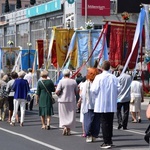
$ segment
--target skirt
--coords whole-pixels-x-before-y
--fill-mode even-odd
[[[130,104],[130,112],[140,112],[141,110],[141,98],[137,97],[136,97],[133,104]]]
[[[58,105],[59,109],[58,107],[59,111],[59,127],[62,128],[66,127],[69,128],[75,128],[76,118],[76,102],[59,102],[59,107]]]

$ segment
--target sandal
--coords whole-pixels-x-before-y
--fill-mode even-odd
[[[41,129],[46,129],[46,126],[42,126]]]
[[[86,134],[84,133],[80,136],[85,137],[86,137]]]
[[[62,134],[63,135],[67,135],[67,128],[64,128]]]
[[[46,126],[46,129],[49,130],[50,130],[50,126]]]
[[[137,121],[135,120],[133,120],[132,123],[137,123]]]

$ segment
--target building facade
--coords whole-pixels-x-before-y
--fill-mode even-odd
[[[17,10],[16,9],[16,0],[9,0],[9,6],[10,12]],[[5,1],[7,0],[0,0],[0,14],[4,14],[5,5]],[[30,0],[21,0],[21,2],[22,8],[26,8],[30,6]],[[36,4],[42,3],[42,0],[36,0]]]

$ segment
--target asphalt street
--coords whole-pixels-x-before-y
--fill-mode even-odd
[[[86,138],[81,137],[82,131],[82,126],[80,122],[79,121],[79,115],[77,112],[76,121],[76,128],[71,132],[71,136],[63,136],[62,133],[62,129],[59,128],[59,121],[58,114],[57,103],[55,103],[54,106],[55,115],[52,117],[51,122],[51,129],[49,130],[45,130],[41,129],[41,125],[40,118],[38,115],[38,106],[33,105],[35,106],[34,107],[32,111],[26,111],[24,126],[20,127],[18,123],[14,127],[9,125],[10,124],[5,121],[0,123],[0,150],[98,150],[100,149],[100,145],[103,143],[102,136],[101,132],[95,142],[91,143],[86,143]],[[145,102],[143,103],[142,104],[142,122],[140,123],[132,123],[131,120],[131,116],[129,117],[128,130],[118,130],[117,127],[117,123],[116,114],[114,120],[113,141],[114,147],[110,148],[116,150],[150,150],[150,147],[144,140],[145,131],[148,125],[149,125],[149,121],[146,119],[145,112],[148,102],[150,98],[145,98]]]

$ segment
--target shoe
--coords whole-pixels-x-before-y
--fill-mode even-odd
[[[10,122],[11,127],[12,126],[15,126],[15,123],[14,122]]]
[[[67,135],[67,130],[68,129],[64,128],[62,134],[63,135]]]
[[[133,120],[132,123],[137,123],[137,121],[135,120]]]
[[[120,125],[119,123],[118,129],[121,129],[122,127],[121,123]]]
[[[107,144],[103,143],[100,147],[100,148],[107,149],[111,148],[112,147],[111,144]]]
[[[44,125],[40,128],[42,129],[46,129],[46,126]]]
[[[71,135],[70,130],[71,129],[67,129],[66,134],[67,135]]]
[[[20,127],[23,127],[23,123],[20,123]]]
[[[87,136],[86,141],[87,143],[91,143],[92,141],[92,136]]]
[[[86,137],[86,134],[84,133],[80,136],[85,137]]]
[[[47,126],[46,129],[49,130],[50,130],[50,126]]]
[[[123,127],[123,130],[128,130],[127,127]]]
[[[141,119],[138,119],[138,123],[141,123]]]

